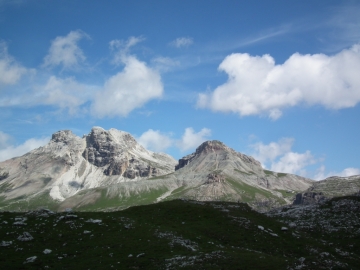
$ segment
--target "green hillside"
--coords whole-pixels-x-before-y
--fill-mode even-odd
[[[0,269],[210,269],[359,269],[360,261],[360,241],[359,234],[340,238],[341,232],[326,235],[326,241],[322,240],[320,229],[316,227],[312,230],[291,228],[284,223],[254,211],[247,204],[224,202],[202,202],[178,200],[149,205],[132,207],[122,211],[112,212],[67,212],[48,214],[45,210],[24,213],[0,212]],[[28,241],[21,241],[16,238],[27,232],[35,239]],[[23,263],[32,256],[37,256],[33,262]],[[46,249],[52,250],[49,254],[42,253]],[[27,225],[14,225],[16,221]],[[280,230],[284,226],[288,227],[287,231]],[[358,211],[352,214],[359,215]]]

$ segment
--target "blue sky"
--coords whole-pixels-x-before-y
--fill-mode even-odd
[[[205,0],[189,1],[93,1],[0,0],[0,161],[17,156],[46,143],[54,132],[67,128],[80,136],[88,133],[93,126],[100,126],[106,129],[114,128],[130,132],[149,150],[166,152],[178,159],[194,151],[199,144],[206,140],[217,139],[238,151],[254,156],[268,169],[298,174],[319,180],[332,175],[346,176],[360,173],[360,136],[360,3],[356,1],[230,1]]]

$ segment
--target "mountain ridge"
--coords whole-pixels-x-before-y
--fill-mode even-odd
[[[258,211],[265,211],[275,207],[290,204],[296,199],[295,195],[309,191],[315,184],[313,180],[291,174],[274,172],[263,169],[260,162],[252,157],[238,152],[217,140],[207,141],[201,144],[193,153],[182,158],[177,162],[167,154],[149,151],[139,144],[131,134],[114,129],[106,130],[100,127],[93,127],[89,133],[80,138],[69,130],[63,130],[54,133],[49,143],[26,154],[0,163],[0,209],[30,209],[49,204],[55,211],[70,208],[81,210],[113,210],[122,209],[135,205],[152,203],[179,198],[204,201],[238,201],[245,202]]]

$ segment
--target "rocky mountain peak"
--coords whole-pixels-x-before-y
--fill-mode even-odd
[[[87,137],[86,135],[86,148],[83,153],[83,157],[91,163],[96,166],[101,167],[111,163],[116,159],[119,159],[120,157],[125,158],[124,155],[128,150],[136,146],[136,142],[134,138],[128,133],[120,131],[113,129],[107,131],[100,127],[93,127],[91,131]]]
[[[222,151],[229,151],[230,149],[230,148],[220,141],[216,140],[211,140],[213,141],[207,141],[203,143],[197,148],[195,153],[198,155],[201,154],[207,154],[211,152]]]
[[[220,141],[216,140],[208,141],[203,143],[197,148],[195,152],[180,159],[179,160],[178,164],[174,169],[177,170],[182,168],[199,158],[203,159],[204,157],[214,155],[219,157],[216,158],[221,158],[225,160],[234,160],[240,158],[241,161],[247,164],[251,164],[251,166],[255,166],[261,168],[260,162],[251,157],[235,151],[235,150],[227,146]],[[211,157],[210,160],[214,160]]]
[[[104,174],[108,176],[117,175],[132,179],[142,177],[149,177],[168,173],[174,170],[175,161],[171,157],[151,152],[147,150],[137,143],[133,136],[126,132],[114,129],[106,130],[100,127],[93,127],[90,133],[85,137],[86,141],[86,146],[82,154],[83,157],[90,163],[98,167],[104,167]]]
[[[51,141],[58,143],[61,142],[66,143],[72,140],[73,140],[74,136],[75,137],[77,136],[71,132],[73,131],[69,130],[63,130],[56,132],[53,134],[52,135]]]

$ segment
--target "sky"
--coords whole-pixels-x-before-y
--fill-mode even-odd
[[[107,130],[113,128],[131,133],[143,146],[152,151],[168,153],[177,159],[191,153],[205,140],[219,140],[237,151],[255,157],[268,170],[292,173],[318,180],[334,175],[345,176],[360,174],[360,1],[280,0],[275,1],[165,0],[149,1],[81,0],[0,0],[0,161],[21,155],[48,142],[55,131],[69,129],[79,136],[89,133],[93,126],[100,126]]]

